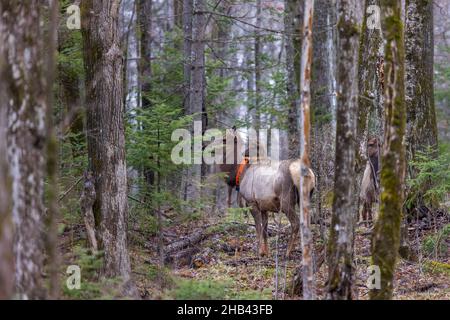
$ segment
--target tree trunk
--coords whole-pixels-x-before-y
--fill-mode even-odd
[[[381,198],[380,213],[374,228],[372,244],[372,264],[379,267],[381,274],[380,289],[372,289],[369,294],[371,299],[392,299],[394,275],[400,240],[400,228],[402,213],[405,176],[405,148],[403,141],[406,123],[406,112],[404,95],[405,91],[404,82],[404,62],[403,27],[401,17],[401,1],[381,0],[381,6],[383,35],[385,40],[384,88],[385,121],[384,130],[385,134],[382,154],[381,185]]]
[[[52,88],[54,81],[57,44],[57,37],[59,6],[57,0],[51,0],[49,3],[49,24],[47,40],[46,65],[45,63],[46,79],[47,108],[46,113],[48,115],[46,120],[47,130],[47,177],[48,185],[46,194],[47,196],[47,206],[46,223],[47,227],[46,238],[46,247],[48,259],[49,285],[49,291],[48,298],[53,299],[57,299],[60,294],[59,269],[60,265],[58,247],[58,230],[59,206],[58,202],[59,194],[59,144],[53,120],[53,92]]]
[[[89,170],[94,174],[96,197],[93,207],[94,214],[99,236],[99,244],[104,252],[104,260],[103,275],[107,277],[120,277],[124,284],[124,294],[131,294],[130,269],[130,263],[127,247],[127,219],[128,215],[127,200],[127,177],[125,157],[125,147],[122,93],[123,89],[121,73],[123,69],[118,30],[118,17],[120,0],[102,2],[90,0],[83,0],[82,5],[82,29],[86,78],[87,136],[88,148]]]
[[[359,177],[358,182],[361,180],[361,176],[364,169],[367,158],[366,153],[366,144],[369,132],[369,121],[375,122],[375,132],[380,138],[383,130],[376,130],[382,126],[382,114],[379,113],[382,108],[382,99],[383,83],[382,74],[383,58],[382,37],[380,28],[368,28],[368,15],[367,8],[373,5],[380,6],[380,0],[365,0],[364,12],[360,43],[358,66],[358,85],[359,89],[358,104],[358,110],[356,144],[357,149],[356,160],[356,171]]]
[[[12,299],[14,292],[14,277],[10,276],[14,274],[13,235],[13,230],[11,210],[11,189],[8,165],[6,140],[7,128],[7,105],[2,103],[2,101],[8,101],[4,86],[0,84],[0,300]],[[6,66],[4,59],[3,52],[3,48],[0,44],[0,77],[5,80],[3,66]],[[3,35],[0,35],[1,42],[3,40]],[[2,6],[0,3],[0,12],[2,12]]]
[[[262,7],[261,0],[256,0],[256,23],[254,45],[254,69],[255,79],[255,95],[254,116],[253,123],[256,130],[261,130],[261,106],[262,92],[261,88],[262,74],[262,67],[261,63],[262,49],[263,45],[261,41],[260,29],[262,21]],[[257,134],[256,139],[256,143],[259,144],[259,134]]]
[[[300,152],[301,164],[303,168],[311,168],[309,156],[310,148],[310,112],[311,94],[310,87],[311,77],[312,55],[313,51],[312,44],[312,23],[314,8],[314,0],[305,0],[303,26],[303,35],[301,67],[300,75],[301,91],[301,98],[300,113],[301,113]],[[309,193],[306,185],[307,179],[301,179],[299,192],[300,198],[300,232],[302,249],[303,293],[304,300],[311,300],[315,299],[315,283],[313,263],[314,248],[311,228],[310,205]]]
[[[406,137],[409,159],[415,159],[415,155],[417,151],[424,151],[428,147],[437,147],[437,126],[434,99],[433,76],[434,51],[433,26],[433,2],[428,0],[406,0],[405,15],[406,19],[405,28],[405,57],[406,89],[405,100],[407,112],[407,126]]]
[[[438,141],[436,116],[434,100],[433,73],[434,55],[433,22],[433,1],[425,0],[407,0],[405,4],[405,66],[406,82],[405,87],[406,91],[405,96],[407,115],[406,140],[408,160],[413,161],[417,159],[416,156],[417,152],[426,152],[430,146],[433,151],[430,155],[432,157],[437,155],[437,149]],[[408,174],[412,179],[419,173],[410,166],[408,169]],[[411,207],[419,207],[423,205],[421,196]],[[425,191],[430,188],[432,181],[430,181],[428,186],[422,186]]]
[[[303,0],[285,0],[285,7],[284,26],[286,35],[285,44],[286,50],[287,92],[289,108],[288,109],[288,155],[289,159],[293,159],[299,157],[299,136],[298,117],[299,117],[297,105],[300,93],[300,71],[301,49],[301,31],[303,24]]]
[[[337,97],[336,134],[336,150],[333,209],[328,248],[329,270],[328,299],[339,300],[352,299],[353,274],[354,270],[353,261],[353,247],[354,231],[357,211],[354,191],[356,182],[354,165],[356,148],[355,144],[356,130],[357,100],[357,84],[355,80],[357,76],[359,32],[356,16],[356,0],[340,0],[338,4],[338,37],[337,60]]]
[[[46,133],[46,120],[47,108],[46,91],[47,85],[44,70],[44,47],[43,34],[41,26],[40,1],[32,0],[30,1],[1,1],[0,8],[0,41],[1,56],[4,63],[1,67],[1,91],[4,96],[1,109],[8,108],[8,151],[12,184],[12,212],[15,229],[14,251],[15,259],[15,275],[16,293],[22,298],[34,299],[43,298],[44,292],[42,280],[43,264],[43,249],[44,207],[43,203],[44,185]]]
[[[193,0],[183,0],[183,32],[184,38],[183,45],[184,67],[183,71],[184,75],[184,97],[183,102],[184,110],[185,114],[190,114],[190,96],[191,90],[190,85],[192,62],[191,52],[192,42],[192,37],[193,35],[192,30],[193,8]]]
[[[152,70],[151,67],[152,45],[152,0],[139,0],[138,5],[138,19],[140,34],[140,65],[139,65],[141,89],[142,105],[142,109],[148,109],[151,107],[151,103],[150,99]],[[155,176],[153,171],[148,168],[144,168],[144,176],[148,187],[154,186]]]
[[[194,3],[194,12],[192,26],[192,42],[191,53],[190,89],[189,100],[190,112],[193,116],[194,121],[201,122],[202,126],[201,135],[206,130],[207,124],[205,97],[205,47],[204,38],[205,40],[206,17],[204,12],[206,9],[206,4],[204,0],[196,0]],[[188,188],[188,199],[198,199],[200,196],[202,174],[205,170],[203,164],[194,164],[191,169],[190,179],[190,184]],[[202,149],[194,149],[195,157],[197,156],[202,159],[201,155]],[[202,136],[193,134],[193,138],[201,142],[197,144],[201,146]],[[192,131],[194,134],[194,127]]]
[[[183,0],[172,0],[173,2],[173,11],[174,19],[173,17],[174,24],[177,28],[181,29],[182,28],[183,18],[182,20],[183,14]]]
[[[190,105],[191,83],[191,79],[192,59],[191,55],[192,41],[193,32],[192,34],[193,6],[193,0],[182,0],[183,2],[182,14],[183,34],[183,67],[184,89],[183,104],[184,114],[189,115],[191,111]],[[183,196],[183,200],[187,201],[188,197],[188,193],[191,191],[190,182],[191,171],[189,167],[183,170],[181,186]]]

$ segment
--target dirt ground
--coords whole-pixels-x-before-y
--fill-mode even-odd
[[[186,222],[181,225],[166,228],[164,235],[167,246],[186,239],[196,231],[204,232],[204,239],[186,249],[180,254],[168,255],[164,272],[156,272],[154,266],[158,265],[156,237],[145,240],[146,249],[132,245],[132,256],[134,275],[142,298],[159,299],[173,299],[181,298],[204,299],[212,298],[225,299],[298,299],[302,297],[289,295],[294,273],[301,260],[301,253],[298,249],[290,260],[285,259],[286,246],[290,230],[286,217],[272,216],[269,220],[269,233],[270,253],[268,257],[260,258],[256,255],[255,231],[252,219],[242,214],[228,214],[224,217]],[[409,223],[409,242],[415,256],[415,261],[407,261],[400,259],[396,271],[394,299],[450,299],[450,239],[448,235],[439,240],[440,245],[444,244],[447,251],[436,256],[425,253],[422,247],[425,240],[438,234],[440,229],[449,223],[449,215],[441,212],[435,215],[432,223],[418,221]],[[366,284],[370,262],[370,240],[371,226],[358,225],[355,236],[356,292],[358,299],[368,299],[368,291]],[[325,298],[327,271],[325,262],[316,273],[317,294],[319,299]],[[316,224],[315,229],[316,256],[323,254],[323,245]],[[152,276],[149,276],[148,268],[153,270]]]

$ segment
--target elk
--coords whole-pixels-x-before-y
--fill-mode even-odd
[[[268,256],[268,246],[267,242],[268,232],[268,212],[283,212],[288,217],[291,227],[291,233],[286,254],[290,256],[294,249],[298,238],[300,223],[294,207],[300,202],[298,190],[301,178],[306,180],[307,190],[311,196],[315,185],[315,176],[312,170],[301,165],[300,159],[279,161],[266,161],[260,158],[252,159],[249,156],[249,150],[247,150],[244,155],[242,162],[232,164],[233,168],[229,167],[229,172],[237,175],[233,180],[240,197],[243,199],[250,210],[255,222],[258,252],[260,256]]]
[[[241,156],[240,156],[243,143],[242,144],[242,140],[237,133],[234,126],[232,132],[227,132],[226,137],[222,140],[222,144],[218,146],[223,148],[223,155],[224,163],[218,164],[216,169],[218,172],[225,173],[224,181],[227,185],[227,207],[230,208],[231,206],[232,193],[234,188],[236,187],[236,177],[238,166]],[[227,148],[227,140],[229,144],[232,140],[232,148]],[[239,196],[238,194],[237,199],[239,205]]]
[[[380,182],[379,178],[380,168],[380,153],[379,155],[380,146],[379,142],[377,138],[370,138],[367,143],[367,151],[368,161],[367,161],[361,184],[360,198],[363,206],[362,210],[361,215],[362,220],[367,224],[372,220],[372,205],[378,201],[379,194],[380,190]]]

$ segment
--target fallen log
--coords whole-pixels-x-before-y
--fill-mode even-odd
[[[204,228],[200,230],[196,231],[188,237],[170,244],[166,246],[166,254],[170,255],[171,254],[175,252],[177,252],[187,247],[194,246],[200,242],[204,239],[209,235]]]

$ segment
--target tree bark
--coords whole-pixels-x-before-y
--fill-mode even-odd
[[[360,182],[362,173],[364,169],[367,158],[366,153],[366,144],[369,133],[369,121],[375,122],[375,133],[381,137],[382,131],[377,129],[382,127],[382,109],[383,81],[382,76],[383,58],[382,37],[381,30],[377,28],[372,29],[368,28],[368,15],[367,8],[373,5],[380,6],[380,0],[365,0],[364,12],[360,43],[358,66],[358,86],[359,90],[358,105],[356,145],[357,149],[356,160],[356,171],[359,177]]]
[[[6,140],[7,138],[7,105],[1,102],[7,100],[7,96],[5,90],[5,86],[0,86],[0,300],[12,299],[14,292],[14,276],[14,269],[13,240],[14,242],[11,208],[11,188],[8,165]],[[4,80],[4,66],[6,66],[4,56],[0,53],[0,77]],[[0,45],[0,49],[2,54],[4,48]],[[0,12],[2,12],[2,4],[0,4]],[[3,35],[0,35],[0,39],[3,40]]]
[[[401,15],[401,1],[381,0],[382,29],[385,42],[384,87],[385,124],[384,129],[385,134],[382,155],[381,184],[381,198],[380,213],[374,227],[372,245],[372,264],[379,266],[381,273],[381,288],[370,290],[370,299],[392,299],[394,275],[400,240],[400,228],[404,196],[403,192],[405,177],[405,147],[403,143],[406,121],[404,75],[404,36]]]
[[[123,65],[118,30],[118,17],[120,0],[110,1],[104,1],[82,0],[82,28],[86,82],[87,132],[89,169],[93,174],[95,182],[96,199],[93,205],[93,209],[99,236],[99,244],[104,252],[104,266],[102,272],[105,277],[120,277],[124,284],[124,294],[133,294],[131,287],[130,263],[127,247],[127,219],[128,215],[127,200],[127,175],[125,157],[125,144],[123,115],[124,111],[122,95],[123,89],[121,73],[123,69]]]
[[[300,75],[301,91],[301,102],[300,109],[301,117],[300,146],[300,154],[301,164],[303,168],[302,173],[302,177],[305,169],[311,167],[309,156],[310,148],[310,112],[311,94],[310,87],[311,77],[312,55],[313,51],[312,44],[312,24],[314,8],[314,0],[305,0],[303,26],[303,35],[301,67]],[[310,204],[310,197],[306,183],[308,179],[301,179],[299,192],[300,198],[300,232],[302,249],[303,293],[304,300],[311,300],[315,299],[315,281],[313,263],[314,248],[311,227]]]
[[[288,155],[289,159],[293,159],[299,157],[299,138],[300,130],[298,126],[298,117],[299,117],[297,104],[299,99],[300,91],[300,71],[301,49],[301,31],[303,24],[303,0],[285,0],[285,6],[284,25],[286,36],[285,42],[286,52],[287,89],[288,103]]]
[[[140,66],[139,64],[142,103],[142,108],[147,109],[151,108],[151,101],[149,96],[151,92],[151,87],[152,67],[151,63],[152,53],[152,0],[139,0],[137,9],[138,13],[138,19],[140,34]],[[155,181],[155,174],[150,168],[144,168],[144,176],[148,187],[153,186]]]
[[[434,30],[433,7],[433,1],[427,0],[407,0],[405,3],[405,60],[406,88],[405,99],[407,114],[406,139],[407,157],[409,163],[417,159],[417,152],[427,152],[431,158],[437,156],[438,139],[436,113],[435,111],[433,77],[434,79],[434,41],[433,34]],[[408,212],[412,212],[416,208],[424,205],[422,195],[418,195],[417,199],[408,206]],[[407,173],[410,178],[415,178],[419,172],[410,164],[407,169]],[[422,186],[423,190],[431,189],[433,182],[429,181]],[[407,239],[402,235],[402,242]]]
[[[43,202],[44,186],[47,105],[46,92],[47,84],[44,69],[45,57],[43,35],[41,24],[40,1],[36,0],[29,1],[2,1],[0,5],[0,47],[3,63],[1,67],[1,91],[5,98],[1,100],[1,109],[8,109],[8,151],[12,184],[12,213],[15,229],[14,249],[15,263],[15,278],[16,292],[20,298],[30,299],[43,298],[45,294],[42,281],[43,263],[43,252],[44,206]]]
[[[49,3],[49,26],[47,34],[47,46],[45,70],[46,72],[46,98],[47,107],[46,114],[48,115],[46,120],[47,130],[47,172],[48,187],[46,192],[47,204],[46,223],[47,227],[46,238],[46,248],[48,259],[49,281],[49,287],[48,298],[53,299],[57,299],[60,294],[59,269],[60,265],[58,247],[58,230],[59,206],[58,202],[59,194],[59,152],[58,154],[59,145],[52,116],[54,112],[53,105],[53,92],[52,88],[54,81],[55,73],[57,42],[57,37],[59,6],[57,0],[51,0]]]
[[[205,14],[206,6],[205,0],[194,0],[194,12],[192,24],[192,41],[191,52],[190,88],[189,100],[190,112],[193,116],[193,120],[201,122],[202,126],[201,134],[203,135],[207,127],[207,122],[205,98],[205,45],[204,40],[205,38],[206,18]],[[201,194],[201,174],[205,172],[204,165],[200,164],[194,164],[191,169],[189,186],[188,187],[188,199],[198,199]],[[197,136],[193,134],[194,139],[202,142],[202,136]],[[194,150],[194,153],[201,153],[202,150]],[[194,127],[192,131],[194,134]]]
[[[357,214],[356,205],[356,196],[354,192],[356,183],[355,174],[355,150],[357,103],[357,82],[353,80],[357,78],[359,30],[356,18],[356,0],[340,0],[338,4],[338,25],[337,70],[337,99],[336,132],[336,150],[333,209],[328,247],[329,270],[328,293],[328,299],[339,300],[352,299],[352,288],[354,275],[353,254],[353,244],[355,223]]]
[[[262,67],[261,63],[262,49],[263,45],[261,41],[260,29],[262,21],[262,7],[261,0],[256,0],[256,23],[254,45],[254,54],[255,94],[254,116],[253,121],[254,126],[256,130],[261,130],[261,108],[262,92],[261,88],[262,74]],[[256,139],[256,143],[259,144],[259,134],[257,134]]]
[[[174,19],[174,24],[177,28],[182,29],[183,19],[183,0],[172,0],[173,2],[173,12],[174,16],[173,21]]]
[[[406,87],[405,100],[407,112],[407,126],[406,137],[408,153],[408,159],[415,159],[415,154],[419,151],[425,151],[427,147],[437,147],[437,126],[434,99],[433,74],[434,55],[433,22],[433,1],[427,0],[406,0],[405,7],[405,61]]]
[[[191,54],[192,40],[193,33],[192,32],[193,6],[193,0],[183,0],[183,33],[184,37],[183,46],[184,66],[183,70],[184,78],[184,97],[183,102],[184,110],[185,114],[190,114],[190,96],[191,88],[190,88],[192,60]]]

